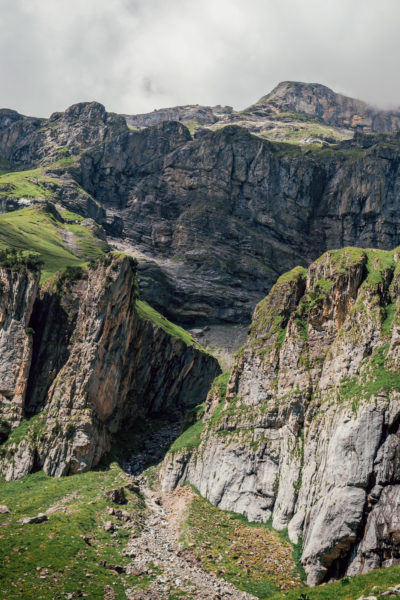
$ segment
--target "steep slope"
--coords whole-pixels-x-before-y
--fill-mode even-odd
[[[68,270],[43,286],[37,296],[31,319],[29,315],[38,287],[30,289],[29,306],[16,302],[12,293],[4,297],[8,319],[1,331],[5,346],[14,346],[14,330],[27,341],[19,354],[12,355],[13,372],[22,371],[18,381],[4,390],[3,428],[8,427],[8,436],[1,448],[1,470],[7,480],[19,478],[41,467],[48,474],[57,476],[85,471],[98,464],[103,455],[109,451],[112,437],[122,431],[134,433],[134,425],[140,416],[168,411],[172,412],[195,403],[205,396],[213,378],[219,370],[217,360],[202,351],[190,336],[138,301],[134,277],[136,264],[128,257],[108,254],[86,269],[76,268]],[[22,291],[27,287],[25,271],[15,276]],[[19,419],[7,420],[11,408],[18,413]],[[0,273],[3,280],[12,277],[6,268]],[[31,327],[23,334],[26,323]]]
[[[192,140],[183,126],[171,122],[136,133],[125,134],[95,154],[89,150],[82,161],[82,186],[110,211],[117,209],[123,221],[123,237],[140,254],[157,262],[151,266],[144,261],[144,275],[158,281],[158,299],[150,297],[144,281],[143,293],[159,310],[184,323],[249,321],[253,306],[270,288],[278,275],[297,264],[308,264],[325,250],[340,245],[395,247],[400,240],[396,207],[399,183],[400,143],[396,137],[377,143],[361,136],[353,144],[333,152],[325,149],[304,153],[299,149],[263,141],[237,127],[227,127],[217,132],[205,132]],[[153,161],[143,155],[143,148],[154,148]],[[165,139],[171,140],[168,148]]]
[[[367,133],[397,129],[395,116],[372,110],[361,102],[343,97],[320,85],[285,82],[254,106],[237,113],[224,108],[184,107],[137,116],[140,130],[130,130],[125,117],[109,113],[99,103],[80,103],[51,116],[49,120],[28,118],[6,110],[0,111],[0,167],[7,172],[0,176],[0,209],[8,212],[40,198],[94,221],[105,230],[113,247],[130,253],[139,260],[139,284],[143,298],[175,321],[189,325],[248,322],[255,304],[266,294],[278,276],[297,264],[307,265],[327,249],[348,245],[389,249],[400,244],[400,230],[398,205],[400,142],[397,133]],[[269,142],[267,138],[287,140],[292,143]]]
[[[216,506],[246,514],[250,520],[272,521],[273,527],[279,530],[287,528],[292,542],[302,541],[302,560],[310,586],[339,575],[360,573],[399,562],[397,510],[400,479],[398,467],[400,407],[399,348],[399,300],[400,270],[399,253],[346,248],[326,253],[306,270],[300,267],[281,277],[267,298],[257,306],[248,340],[237,358],[228,381],[219,378],[210,393],[202,426],[198,422],[196,443],[176,444],[164,466],[164,487],[172,490],[180,481],[189,480]]]
[[[24,414],[26,387],[26,382],[29,372],[32,354],[32,330],[28,328],[38,287],[40,274],[40,264],[35,264],[38,258],[33,255],[22,256],[8,255],[3,252],[0,256],[1,281],[0,288],[0,442],[4,441],[8,436],[12,428],[19,424]]]
[[[51,202],[39,202],[22,209],[0,215],[0,249],[12,249],[17,252],[32,251],[39,253],[43,260],[42,281],[66,267],[77,267],[90,260],[94,260],[110,249],[105,239],[104,232],[92,219],[85,219],[78,214],[65,211],[58,212]]]
[[[260,116],[290,112],[304,114],[331,126],[358,129],[369,132],[390,132],[397,131],[400,126],[400,110],[386,111],[373,107],[362,101],[336,93],[322,84],[287,81],[279,84],[267,95],[263,97],[246,111]]]

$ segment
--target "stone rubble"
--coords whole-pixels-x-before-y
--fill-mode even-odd
[[[200,565],[190,549],[183,550],[177,540],[177,533],[169,520],[169,511],[164,505],[163,495],[150,489],[147,478],[142,472],[146,467],[159,461],[165,449],[177,435],[179,431],[179,424],[172,424],[154,433],[147,442],[143,451],[131,457],[124,465],[125,470],[134,476],[133,484],[138,487],[146,502],[147,516],[140,535],[131,538],[125,553],[132,558],[132,562],[127,569],[127,573],[151,575],[153,570],[160,570],[147,590],[127,590],[128,600],[167,600],[172,590],[178,588],[188,593],[191,598],[201,600],[254,600],[255,596],[239,590],[230,584],[205,571]]]

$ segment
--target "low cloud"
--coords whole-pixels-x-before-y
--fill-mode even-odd
[[[400,106],[400,79],[397,75],[400,40],[397,29],[400,21],[400,3],[395,0],[219,0],[70,0],[0,0],[0,62],[1,84],[0,105],[38,116],[46,116],[75,102],[95,99],[105,104],[108,110],[131,114],[179,104],[228,104],[238,108],[244,108],[272,89],[281,80],[294,80],[323,83],[336,90],[384,107]]]

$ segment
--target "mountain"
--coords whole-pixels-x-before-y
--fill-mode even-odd
[[[96,102],[79,103],[46,119],[27,117],[9,109],[0,110],[0,558],[0,595],[11,598],[100,598],[104,600],[196,599],[365,600],[400,594],[399,445],[400,402],[399,355],[400,223],[399,219],[400,159],[399,112],[378,110],[318,84],[284,82],[246,110],[191,105],[161,109],[145,115],[116,115]]]
[[[131,253],[139,261],[138,280],[142,296],[170,319],[190,327],[249,322],[254,305],[267,293],[279,275],[297,264],[307,265],[327,249],[348,245],[389,249],[400,244],[396,199],[399,182],[399,139],[397,133],[360,133],[348,115],[365,115],[365,131],[379,129],[377,123],[390,130],[395,127],[395,117],[390,121],[386,112],[374,112],[358,101],[347,99],[320,85],[283,83],[261,101],[240,114],[219,107],[208,110],[192,106],[151,113],[152,117],[139,116],[135,122],[142,127],[132,131],[133,118],[109,113],[97,102],[73,105],[63,113],[55,113],[48,120],[29,118],[8,110],[0,111],[0,160],[4,173],[0,178],[0,202],[4,212],[46,199],[62,211],[68,211],[93,220],[113,248]],[[169,120],[155,123],[164,118],[184,119],[181,123]],[[199,125],[188,124],[197,118]]]
[[[281,83],[273,89],[271,93],[263,97],[246,111],[261,116],[289,112],[302,114],[334,127],[352,129],[377,133],[398,131],[400,124],[400,110],[381,110],[371,106],[364,102],[336,93],[324,85],[313,83],[312,84],[288,81]]]
[[[268,296],[257,305],[247,342],[237,355],[232,371],[216,380],[208,397],[205,415],[194,442],[186,431],[184,443],[176,442],[164,463],[162,479],[164,487],[168,491],[187,480],[217,507],[245,514],[252,521],[270,521],[276,530],[286,529],[293,544],[301,541],[301,561],[306,571],[308,585],[315,585],[333,578],[348,576],[399,563],[400,557],[397,539],[400,482],[399,461],[400,388],[399,365],[400,258],[398,249],[392,252],[347,248],[328,252],[306,269],[298,267],[280,277]]]

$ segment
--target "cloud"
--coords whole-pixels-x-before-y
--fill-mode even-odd
[[[336,90],[382,106],[400,106],[400,80],[397,75],[400,40],[397,31],[400,15],[400,2],[394,0],[193,0],[0,0],[0,105],[16,109],[24,113],[46,116],[75,102],[95,99],[105,104],[108,110],[133,114],[167,106],[190,103],[208,104],[229,104],[240,109],[254,102],[282,80],[294,80],[320,82]]]

